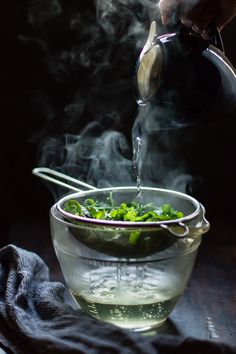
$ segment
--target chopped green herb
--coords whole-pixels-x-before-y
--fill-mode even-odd
[[[120,205],[116,205],[111,195],[110,196],[107,203],[96,201],[90,198],[85,200],[82,205],[76,200],[70,200],[65,204],[64,210],[74,215],[97,219],[119,221],[142,222],[150,222],[172,220],[178,219],[183,217],[185,215],[180,211],[175,210],[170,204],[164,204],[160,206],[157,206],[152,203],[149,203],[145,205],[136,202],[128,203],[121,203]],[[131,239],[134,240],[136,236],[131,236]]]

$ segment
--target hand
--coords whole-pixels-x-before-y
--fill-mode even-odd
[[[220,30],[236,15],[236,0],[159,0],[159,6],[162,22],[165,25],[170,24],[174,17],[178,16],[183,24],[187,26],[192,28],[195,32],[200,33],[204,37],[208,37],[207,28],[208,25],[212,20]]]

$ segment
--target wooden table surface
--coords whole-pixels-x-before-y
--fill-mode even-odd
[[[230,224],[225,221],[221,221],[216,224],[211,222],[211,228],[209,232],[203,236],[203,239],[189,284],[183,296],[165,324],[154,333],[180,334],[189,337],[219,341],[236,346],[236,241],[235,228],[233,222]],[[20,219],[13,223],[9,233],[5,238],[1,240],[1,246],[11,243],[35,252],[41,256],[49,267],[51,272],[51,279],[54,280],[64,281],[58,262],[55,255],[51,240],[48,220],[26,220]]]

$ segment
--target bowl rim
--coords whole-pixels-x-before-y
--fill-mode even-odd
[[[200,214],[202,209],[200,203],[196,199],[189,195],[178,191],[169,189],[152,187],[142,187],[142,190],[146,190],[150,191],[176,195],[186,200],[191,201],[195,208],[195,209],[192,213],[180,218],[172,220],[161,221],[151,222],[140,222],[118,221],[109,220],[95,219],[79,216],[67,212],[61,207],[65,202],[71,199],[74,199],[85,196],[88,196],[97,192],[101,192],[122,191],[130,190],[132,191],[137,190],[136,186],[124,186],[120,187],[114,187],[104,188],[93,190],[80,191],[75,193],[68,194],[60,199],[55,204],[57,210],[62,217],[66,219],[65,222],[71,224],[70,220],[74,222],[95,226],[95,225],[103,227],[122,228],[133,228],[137,229],[144,228],[153,228],[160,227],[164,225],[182,225],[186,222],[190,222]]]

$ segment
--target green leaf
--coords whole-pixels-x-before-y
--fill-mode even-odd
[[[124,219],[125,214],[126,214],[125,210],[121,209],[115,209],[110,212],[110,217],[112,220],[123,221]]]
[[[104,219],[105,217],[105,211],[101,210],[98,211],[97,210],[95,214],[94,212],[94,218],[99,219]]]
[[[69,213],[76,215],[82,215],[82,211],[80,203],[76,200],[69,200],[68,202],[67,200],[66,206],[65,204],[64,210]]]
[[[131,222],[136,220],[137,216],[137,212],[135,211],[134,207],[129,207],[131,208],[128,208],[126,213],[124,217],[124,220],[128,221],[132,221]]]
[[[180,212],[176,211],[176,218],[182,218],[184,216],[183,212],[178,211]]]
[[[138,240],[141,233],[142,232],[137,231],[133,231],[132,233],[131,231],[129,238],[129,242],[134,245],[136,245]]]
[[[96,204],[96,202],[91,198],[87,199],[84,201],[84,206],[86,207],[95,206]]]

